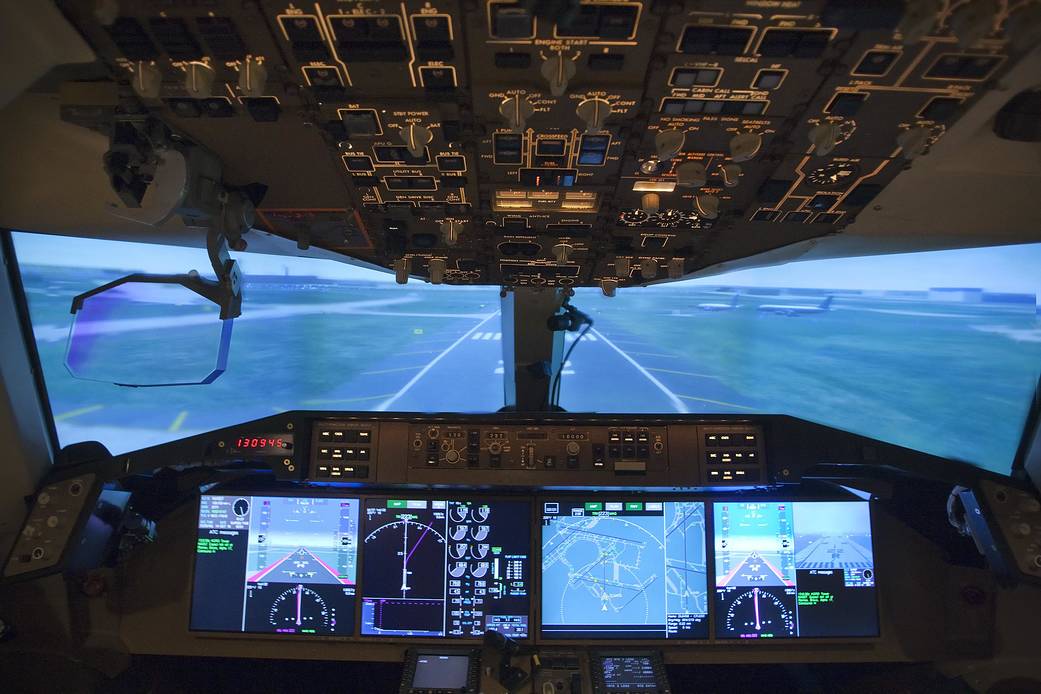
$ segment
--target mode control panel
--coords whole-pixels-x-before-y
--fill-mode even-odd
[[[726,426],[700,426],[700,439],[706,480],[713,485],[758,483],[762,481],[763,459],[763,437],[760,430],[755,427],[724,425]]]
[[[379,423],[374,421],[319,421],[314,424],[311,455],[310,478],[319,481],[343,481],[355,479],[364,480],[375,478],[374,471],[379,429]]]
[[[409,468],[469,468],[554,471],[607,471],[619,474],[642,474],[665,471],[668,467],[667,426],[554,426],[443,424],[429,423],[411,424],[409,431]]]

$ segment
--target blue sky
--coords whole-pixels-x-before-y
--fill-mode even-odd
[[[777,267],[750,269],[680,283],[684,285],[721,285],[854,289],[909,290],[956,286],[979,287],[992,291],[1041,294],[1041,244],[1032,244],[945,251],[796,262]],[[208,273],[209,265],[205,251],[201,249],[16,233],[16,250],[21,264],[43,264],[73,267],[93,267],[132,271],[173,273],[196,269]],[[393,275],[329,260],[233,252],[246,274],[277,274],[314,275],[326,278],[393,282]]]

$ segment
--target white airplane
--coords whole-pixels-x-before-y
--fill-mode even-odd
[[[731,303],[701,303],[696,306],[703,311],[723,311],[732,310],[738,307],[738,293],[733,293]]]
[[[791,316],[808,315],[817,314],[829,311],[833,300],[833,295],[829,295],[818,306],[808,305],[798,305],[764,304],[759,306],[757,310],[762,313],[772,313],[778,315]]]

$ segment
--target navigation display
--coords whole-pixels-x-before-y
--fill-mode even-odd
[[[560,639],[707,639],[708,592],[707,588],[705,504],[699,501],[623,501],[562,499],[542,502],[541,630],[544,637]]]
[[[190,629],[204,631],[339,635],[353,635],[358,539],[359,502],[357,498],[306,498],[226,495],[202,495],[200,505]]]
[[[879,635],[869,503],[860,501],[814,502],[764,502],[746,503],[718,502],[714,504],[714,521],[716,593],[715,617],[717,638],[868,637]]]
[[[529,592],[530,504],[522,501],[468,501],[370,498],[365,500],[362,547],[364,553],[361,634],[369,636],[414,636],[480,638],[487,628],[518,639],[528,636]]]

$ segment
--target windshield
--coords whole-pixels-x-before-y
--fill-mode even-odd
[[[617,292],[610,300],[594,289],[578,289],[572,303],[595,318],[595,328],[576,345],[563,369],[560,405],[571,412],[786,414],[1005,473],[1012,462],[1041,368],[1041,323],[1036,298],[1041,280],[1041,244],[803,262]],[[12,234],[60,444],[94,439],[118,453],[293,409],[494,412],[505,404],[499,288],[433,286],[414,281],[399,287],[391,275],[333,261],[236,253],[246,278],[242,315],[235,320],[230,349],[220,377],[208,384],[134,389],[72,375],[70,359],[71,298],[131,272],[176,273],[209,266],[204,250],[16,233]],[[175,361],[189,329],[205,329],[215,345],[219,320],[186,316],[195,300],[174,311],[116,322],[127,343],[154,351],[156,368]],[[127,371],[115,349],[90,362]]]
[[[190,269],[209,270],[205,250],[15,232],[12,237],[60,445],[96,439],[116,454],[293,409],[493,412],[504,406],[499,288],[433,286],[417,282],[397,286],[392,275],[328,260],[236,253],[244,275],[242,316],[236,318],[225,370],[210,384],[131,388],[73,376],[72,356],[79,357],[80,347],[69,349],[72,297],[133,272],[184,273]],[[114,321],[126,344],[137,347],[147,343],[154,354],[142,378],[182,356],[173,352],[203,353],[199,345],[185,346],[188,331],[221,331],[215,314],[197,318],[137,302],[155,315]],[[98,374],[130,370],[118,361],[128,354],[114,346],[93,352],[92,364]]]
[[[618,292],[615,298],[605,298],[598,290],[579,289],[572,303],[593,317],[596,327],[577,345],[563,371],[560,405],[570,411],[730,413],[773,413],[790,415],[1005,473],[1010,470],[1041,369],[1041,322],[1036,299],[1041,283],[1041,244],[800,262]]]

